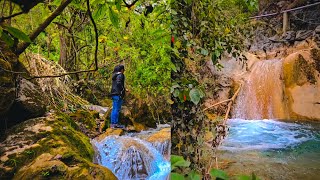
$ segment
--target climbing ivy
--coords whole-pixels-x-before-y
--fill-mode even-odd
[[[171,46],[172,46],[171,59],[176,68],[171,74],[172,80],[171,94],[173,103],[171,107],[174,118],[172,133],[173,152],[186,158],[191,162],[190,168],[203,172],[207,165],[202,159],[205,153],[204,137],[207,131],[214,133],[216,124],[206,118],[201,108],[202,103],[205,96],[205,90],[206,84],[201,83],[202,73],[203,66],[209,61],[218,69],[224,68],[219,62],[224,55],[229,54],[233,56],[236,60],[243,61],[247,60],[241,53],[246,47],[244,42],[251,27],[248,22],[249,15],[257,10],[257,1],[243,0],[206,0],[184,1],[176,0],[171,3],[172,23],[171,27],[172,31]]]

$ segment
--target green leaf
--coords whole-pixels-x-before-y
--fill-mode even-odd
[[[200,89],[199,88],[200,98],[203,98],[205,95],[205,93]]]
[[[183,160],[185,159],[181,156],[173,155],[171,155],[171,170],[173,170],[178,167],[189,167],[191,163],[189,161]]]
[[[214,53],[212,53],[211,58],[213,65],[216,65],[218,63],[218,59]]]
[[[177,70],[176,66],[172,63],[170,64],[171,70],[174,70],[172,71],[177,72]]]
[[[177,12],[175,10],[171,9],[171,15],[177,15]]]
[[[243,175],[238,175],[240,176],[236,176],[236,180],[251,180],[253,179],[249,176]]]
[[[210,172],[211,177],[219,178],[224,180],[228,180],[229,178],[227,174],[225,174],[227,173],[221,170],[216,169],[212,169]]]
[[[115,4],[118,11],[122,10],[121,9],[121,4],[122,0],[115,0]]]
[[[94,13],[93,17],[95,20],[99,20],[100,18],[105,16],[106,14],[107,8],[108,7],[104,4],[101,5],[100,4],[98,10]]]
[[[9,47],[12,47],[14,43],[14,41],[8,34],[4,33],[2,33],[1,38]]]
[[[59,6],[60,5],[62,0],[53,0],[55,1],[51,2],[51,5]]]
[[[117,14],[117,13],[114,12],[110,6],[109,9],[109,13],[110,19],[113,25],[118,28],[119,26],[119,18]]]
[[[192,171],[188,174],[188,180],[201,180],[201,178],[200,174],[199,174],[195,171],[194,170]]]
[[[170,177],[171,175],[170,179],[173,180],[185,180],[184,176],[180,174],[176,173],[171,173]]]
[[[205,55],[206,57],[208,55],[208,51],[207,50],[202,48],[201,50],[201,54]]]
[[[180,95],[180,91],[178,89],[174,89],[173,94],[174,97],[178,97]]]
[[[148,53],[145,51],[141,51],[141,55],[146,55]]]
[[[26,42],[32,43],[31,42],[31,41],[29,37],[23,32],[18,29],[17,29],[13,27],[7,26],[3,27],[13,36],[17,38]]]
[[[189,93],[190,98],[192,102],[196,105],[200,102],[201,97],[201,93],[199,89],[195,88],[193,88]]]
[[[175,88],[179,88],[181,86],[178,84],[173,84],[170,89],[170,93],[173,93],[175,89]]]

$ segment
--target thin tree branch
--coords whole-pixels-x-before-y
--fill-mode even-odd
[[[95,67],[94,71],[97,71],[98,69],[98,60],[97,56],[98,52],[98,32],[96,24],[92,16],[92,14],[90,8],[90,0],[87,0],[87,3],[88,13],[94,27],[95,35],[95,41],[96,39],[95,46],[95,58],[94,56],[95,60],[94,58],[95,63]]]
[[[64,28],[70,33],[70,29],[66,26],[58,22],[53,22],[53,24],[55,24]]]
[[[226,122],[226,121],[228,118],[231,108],[231,107],[240,91],[240,90],[242,86],[242,84],[240,84],[240,86],[232,97],[230,102],[228,104],[228,108],[226,113],[225,116],[223,123],[224,126]]]
[[[303,6],[302,6],[295,8],[284,10],[280,12],[267,14],[255,16],[254,17],[250,17],[250,19],[253,19],[265,17],[277,15],[282,13],[294,11],[310,7],[318,5],[320,5],[320,2],[315,2],[317,3],[310,4]]]
[[[22,14],[26,12],[21,11],[21,12],[16,13],[8,16],[6,17],[0,17],[0,23],[7,19],[10,19],[14,17]]]
[[[96,39],[95,46],[95,62],[94,60],[95,65],[95,69],[84,70],[69,72],[56,75],[38,76],[29,76],[28,80],[39,78],[52,78],[66,76],[66,75],[82,73],[89,72],[93,72],[98,70],[98,60],[97,56],[98,50],[98,32],[96,24],[92,16],[92,14],[90,8],[90,2],[91,1],[87,0],[87,4],[88,12],[90,18],[93,24],[95,33],[95,41]],[[27,74],[24,72],[19,72],[3,69],[1,66],[0,68],[5,71],[16,74]]]
[[[68,5],[73,1],[71,0],[65,0],[65,1],[61,3],[59,7],[41,24],[36,30],[29,35],[30,40],[33,41],[56,17],[60,15],[67,6]],[[31,43],[27,42],[23,42],[21,45],[20,43],[15,53],[16,55],[20,55]]]
[[[223,103],[231,101],[231,97],[230,99],[224,100],[214,104],[202,110],[205,111],[213,107]]]
[[[242,86],[242,84],[240,84],[240,86],[232,97],[232,98],[224,100],[217,103],[216,103],[202,110],[205,111],[213,107],[222,104],[222,103],[229,102],[228,107],[230,103],[234,102],[235,101],[235,99],[237,96]],[[229,102],[230,100],[231,102]],[[229,113],[228,114],[229,114]]]

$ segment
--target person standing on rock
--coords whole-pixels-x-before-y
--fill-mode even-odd
[[[113,128],[124,128],[125,126],[119,124],[119,117],[121,108],[123,101],[124,96],[126,91],[124,85],[125,78],[124,73],[124,67],[123,65],[119,65],[115,67],[114,70],[112,77],[112,86],[110,95],[111,95],[113,102],[113,106],[111,114],[111,123],[110,127]]]

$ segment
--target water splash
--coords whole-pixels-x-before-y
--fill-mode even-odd
[[[249,150],[261,150],[280,149],[293,148],[305,142],[312,141],[317,141],[320,143],[319,133],[310,125],[277,121],[268,119],[269,120],[251,120],[235,119],[231,119],[227,121],[228,126],[230,126],[230,130],[229,134],[225,140],[220,148],[222,150],[236,151]]]
[[[285,107],[283,103],[283,84],[281,80],[282,68],[282,60],[275,59],[277,60],[267,60],[256,62],[253,67],[249,75],[245,80],[243,87],[240,92],[232,114],[233,114],[233,118],[250,119],[285,119],[286,117]]]
[[[170,164],[156,148],[152,145],[153,144],[135,137],[125,136],[109,136],[100,142],[93,140],[93,144],[94,144],[96,148],[98,153],[97,158],[98,163],[110,169],[119,179],[128,180],[138,180],[142,179],[153,180],[166,180],[171,169]],[[163,152],[167,152],[164,149]]]

